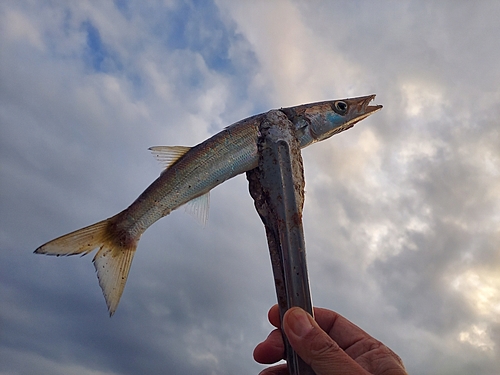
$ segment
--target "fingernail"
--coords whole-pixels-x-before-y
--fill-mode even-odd
[[[290,329],[296,336],[303,337],[313,329],[313,327],[305,311],[299,308],[292,308],[287,315],[287,322]]]

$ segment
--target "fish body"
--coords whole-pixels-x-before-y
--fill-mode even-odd
[[[99,248],[93,260],[110,315],[115,312],[124,288],[139,239],[144,232],[155,222],[177,208],[187,203],[194,203],[193,209],[202,221],[206,220],[208,211],[209,191],[228,179],[257,167],[259,158],[258,149],[259,125],[267,117],[265,113],[247,118],[227,127],[212,137],[193,147],[173,146],[158,146],[150,149],[157,159],[165,164],[166,168],[156,180],[126,209],[112,217],[55,239],[39,247],[34,253],[60,256],[78,254],[85,255]],[[371,96],[315,103],[280,109],[295,126],[296,135],[302,148],[352,127],[357,122],[367,117],[383,106],[369,106],[375,95]]]

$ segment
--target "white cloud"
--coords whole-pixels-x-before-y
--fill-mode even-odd
[[[33,46],[40,50],[44,50],[45,46],[39,31],[32,21],[21,12],[17,10],[9,10],[3,14],[3,22],[2,20],[3,28],[4,38],[14,43],[24,41],[28,41]]]
[[[359,91],[364,73],[355,62],[347,60],[344,55],[331,44],[326,42],[324,37],[316,35],[309,27],[308,20],[304,19],[294,2],[280,1],[270,3],[260,2],[231,2],[219,1],[220,6],[227,11],[237,24],[237,31],[241,33],[249,40],[261,66],[261,70],[256,78],[260,83],[256,85],[263,91],[267,91],[272,94],[269,98],[272,103],[279,97],[280,102],[273,105],[289,106],[312,101],[317,101],[337,95],[350,96],[360,95]],[[338,87],[344,87],[341,95]]]
[[[494,342],[490,338],[487,333],[487,330],[483,324],[480,325],[473,325],[466,331],[460,332],[459,337],[459,342],[465,342],[482,350],[487,351],[493,350],[494,346]]]
[[[443,93],[437,88],[430,85],[414,83],[403,83],[401,86],[406,104],[405,113],[410,117],[425,117],[427,121],[433,121],[442,117],[449,104],[444,99]]]
[[[1,206],[0,283],[2,331],[0,372],[32,373],[40,367],[51,373],[214,373],[257,372],[262,368],[251,360],[252,347],[272,329],[265,321],[266,310],[275,298],[263,228],[252,205],[243,176],[222,185],[212,192],[210,222],[205,230],[179,212],[152,226],[142,238],[119,310],[112,320],[108,319],[90,259],[59,259],[36,256],[30,252],[45,240],[115,213],[130,204],[161,171],[146,149],[153,145],[193,145],[233,122],[266,109],[314,101],[375,93],[385,109],[347,131],[304,151],[306,180],[305,229],[314,302],[339,311],[393,348],[404,360],[411,373],[493,373],[499,364],[499,285],[500,165],[498,48],[498,5],[410,1],[390,5],[370,2],[221,2],[216,4],[173,1],[155,3],[78,1],[73,3],[8,1],[1,4],[0,103]],[[94,45],[88,40],[94,29]]]
[[[497,321],[500,314],[500,277],[497,276],[496,270],[489,272],[486,270],[478,270],[468,269],[454,278],[451,283],[454,289],[455,289],[464,296],[477,312],[481,315],[486,316]]]

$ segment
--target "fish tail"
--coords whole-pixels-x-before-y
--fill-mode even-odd
[[[134,254],[136,250],[139,238],[131,238],[127,232],[118,228],[116,224],[118,215],[75,231],[50,241],[36,249],[34,253],[61,256],[65,256],[81,254],[81,256],[87,255],[95,249],[100,248],[93,259],[93,263],[96,270],[100,286],[104,295],[110,316],[112,316],[116,310],[125,286]]]

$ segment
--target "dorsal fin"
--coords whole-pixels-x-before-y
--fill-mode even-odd
[[[180,158],[187,152],[191,149],[191,147],[183,146],[156,146],[148,148],[159,163],[163,165],[166,170],[176,161]]]

